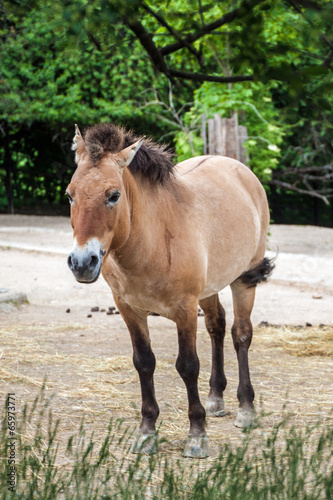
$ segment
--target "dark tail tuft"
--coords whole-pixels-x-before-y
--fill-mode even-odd
[[[272,273],[275,266],[274,261],[275,263],[276,256],[271,259],[265,258],[258,265],[251,269],[241,274],[238,279],[244,283],[249,285],[249,287],[255,287],[258,283],[266,281]]]

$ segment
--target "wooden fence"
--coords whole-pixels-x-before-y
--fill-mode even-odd
[[[245,164],[248,164],[249,158],[246,150],[243,146],[243,144],[248,138],[247,128],[238,124],[238,115],[235,111],[230,119],[222,118],[219,114],[215,114],[213,119],[206,120],[205,116],[202,114],[202,130],[201,134],[204,144],[204,154],[227,156],[238,160]]]

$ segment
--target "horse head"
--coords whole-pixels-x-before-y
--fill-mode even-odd
[[[68,257],[68,266],[73,273],[77,281],[84,283],[93,283],[98,279],[101,269],[103,258],[109,251],[121,247],[128,238],[130,229],[130,210],[126,191],[124,187],[123,178],[124,169],[130,164],[143,142],[143,138],[116,153],[105,151],[96,156],[92,156],[76,124],[73,146],[77,168],[66,191],[70,204],[71,219],[74,235],[74,242],[72,250]]]

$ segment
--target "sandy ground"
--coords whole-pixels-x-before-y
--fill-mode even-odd
[[[79,285],[67,268],[66,257],[72,247],[72,235],[69,219],[60,217],[0,216],[0,288],[27,293],[29,303],[19,307],[9,306],[0,311],[0,390],[3,397],[8,392],[15,392],[19,410],[37,394],[44,378],[47,377],[47,394],[55,394],[51,410],[62,419],[61,431],[64,438],[76,430],[83,414],[89,428],[95,429],[96,439],[102,438],[110,416],[125,418],[125,423],[133,427],[139,423],[140,393],[137,375],[132,365],[130,338],[120,315],[108,315],[104,312],[89,312],[94,305],[104,310],[113,305],[112,295],[101,277],[94,285]],[[283,416],[285,402],[292,415],[292,422],[302,426],[321,416],[328,422],[333,403],[332,384],[333,356],[300,357],[291,355],[285,347],[292,337],[294,330],[291,325],[313,324],[313,336],[324,336],[333,325],[333,229],[275,225],[271,229],[268,245],[268,255],[279,252],[275,271],[271,281],[258,287],[253,319],[255,334],[250,353],[250,364],[257,405],[270,415],[263,418],[268,429]],[[155,382],[162,420],[161,432],[168,439],[164,450],[179,453],[187,433],[187,406],[184,386],[174,367],[177,351],[176,329],[173,323],[163,318],[150,317],[152,344],[157,360]],[[209,432],[213,457],[225,439],[239,441],[242,432],[232,426],[237,410],[238,369],[230,334],[226,336],[225,356],[228,385],[225,396],[228,415],[222,419],[209,419]],[[198,320],[198,350],[201,362],[200,391],[203,401],[208,390],[210,363],[210,342],[201,316]],[[227,327],[230,331],[232,320],[231,296],[228,289],[221,292],[221,299],[227,313]],[[262,321],[286,327],[257,327]],[[306,338],[306,327],[299,331]]]
[[[112,294],[101,276],[96,284],[84,286],[76,283],[66,264],[66,258],[72,247],[72,232],[69,219],[64,217],[9,216],[0,214],[0,238],[1,258],[0,287],[26,293],[31,306],[19,314],[29,314],[36,320],[46,314],[49,319],[56,320],[63,316],[65,310],[69,307],[76,322],[83,319],[91,307],[98,305],[103,308],[113,305]],[[268,241],[268,255],[271,256],[278,252],[276,267],[272,278],[269,282],[258,287],[256,301],[252,317],[255,324],[265,321],[276,324],[333,324],[333,229],[304,226],[290,226],[276,225],[271,227],[271,234]],[[229,324],[232,320],[232,306],[230,289],[228,288],[221,292],[221,299],[226,310]]]

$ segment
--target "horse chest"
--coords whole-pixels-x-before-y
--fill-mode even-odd
[[[168,287],[160,281],[158,282],[149,279],[149,276],[134,276],[130,273],[120,268],[116,262],[110,259],[107,265],[103,270],[103,276],[110,287],[113,293],[120,297],[129,305],[134,309],[151,312],[155,312],[161,315],[169,317],[172,310],[172,301],[166,291]]]

